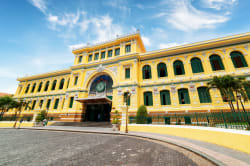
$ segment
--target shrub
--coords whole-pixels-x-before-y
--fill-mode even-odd
[[[120,117],[118,110],[115,110],[114,115],[112,120],[112,124],[119,124],[119,115]]]
[[[136,118],[136,123],[139,124],[146,124],[147,122],[147,108],[143,105],[139,107],[137,111]]]
[[[44,120],[46,117],[46,112],[47,111],[43,110],[42,111],[38,113],[36,118],[36,122],[40,122]]]

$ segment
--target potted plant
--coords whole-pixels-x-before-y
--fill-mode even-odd
[[[115,110],[112,121],[112,130],[115,131],[119,131],[120,126],[119,115],[120,117],[118,110]]]

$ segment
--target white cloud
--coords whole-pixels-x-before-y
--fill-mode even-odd
[[[189,31],[207,28],[213,28],[218,24],[226,22],[229,18],[227,16],[221,15],[217,15],[212,13],[206,12],[199,10],[192,6],[192,5],[189,0],[180,0],[182,1],[175,2],[175,6],[173,11],[172,11],[166,21],[176,28],[183,31]]]
[[[58,26],[66,26],[70,28],[73,28],[78,22],[80,18],[81,14],[84,14],[82,13],[84,12],[80,13],[78,10],[76,14],[70,13],[64,13],[61,17],[54,15],[50,14],[47,16],[47,20],[51,23],[52,29],[55,29],[57,25]]]
[[[132,10],[126,6],[128,6],[126,2],[127,1],[121,0],[107,0],[106,3],[107,5],[112,7],[115,8],[116,8],[124,12],[129,12]]]
[[[204,6],[204,7],[208,8],[212,8],[218,10],[220,10],[224,8],[227,8],[233,5],[237,4],[237,0],[202,0],[202,2]]]
[[[163,43],[159,44],[159,49],[167,48],[174,47],[179,45],[181,44],[175,43]]]
[[[37,8],[42,12],[45,13],[47,8],[45,1],[46,0],[29,0],[30,3]]]
[[[78,44],[72,45],[67,46],[71,49],[69,50],[78,49],[86,46],[86,44],[82,43]]]
[[[151,43],[149,38],[145,36],[143,36],[141,37],[145,46],[151,46]]]

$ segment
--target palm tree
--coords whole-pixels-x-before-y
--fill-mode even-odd
[[[236,100],[238,113],[240,111],[239,108],[238,100],[239,102],[240,100],[244,113],[245,111],[245,109],[241,99],[243,99],[244,102],[248,101],[247,89],[250,87],[250,81],[247,81],[245,77],[240,77],[233,80],[235,81],[232,88],[233,90],[236,94],[237,99]]]
[[[16,104],[16,102],[12,97],[8,96],[2,96],[4,97],[0,97],[0,108],[1,112],[0,114],[0,118],[1,120],[4,115],[4,113],[8,112],[9,110],[10,109],[15,108]]]
[[[232,94],[233,90],[232,89],[233,84],[234,86],[235,81],[233,77],[228,75],[224,76],[218,77],[217,76],[213,77],[212,81],[211,81],[207,83],[209,89],[211,89],[215,88],[221,91],[222,96],[224,100],[228,101],[228,103],[232,112],[235,112],[234,106],[232,100],[233,102],[234,96]]]
[[[18,111],[18,117],[20,117],[22,109],[25,107],[32,108],[29,106],[30,102],[28,101],[26,101],[22,99],[20,99],[17,103],[15,107],[16,109],[15,114],[15,118],[17,114]],[[13,126],[13,128],[15,128],[17,123],[17,117],[16,120]]]

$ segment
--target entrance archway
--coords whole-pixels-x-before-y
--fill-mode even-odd
[[[83,110],[85,115],[83,119],[83,121],[104,122],[104,121],[109,122],[110,120],[110,114],[112,106],[112,102],[113,90],[112,85],[113,87],[113,81],[111,77],[107,74],[102,74],[93,78],[89,85],[88,96],[87,98],[78,99],[77,101],[81,102],[84,106],[83,105],[84,110]]]

